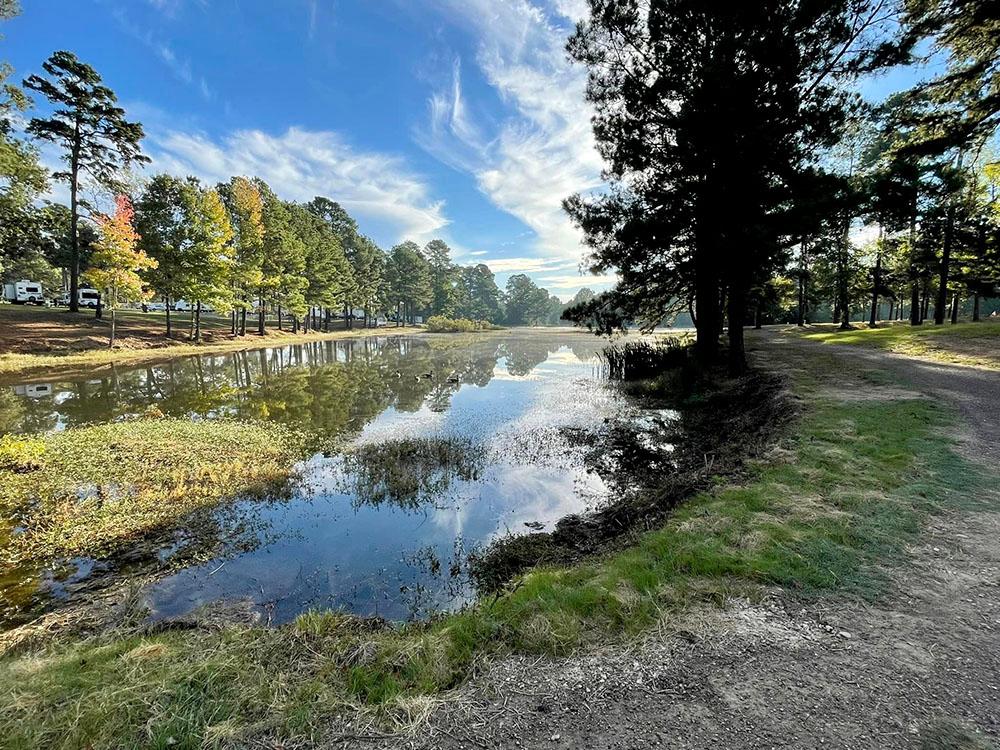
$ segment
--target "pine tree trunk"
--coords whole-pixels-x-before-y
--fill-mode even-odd
[[[70,221],[70,248],[71,252],[70,263],[70,299],[69,310],[74,313],[79,312],[79,286],[80,264],[79,233],[79,211],[78,188],[80,140],[80,125],[77,121],[74,126],[74,137],[70,160],[70,208],[71,212]]]
[[[746,313],[746,290],[742,284],[730,285],[727,301],[728,331],[729,346],[728,355],[729,371],[731,375],[742,375],[746,370],[745,342],[744,331],[744,320]]]
[[[694,320],[696,331],[695,352],[698,359],[703,365],[712,365],[718,360],[719,346],[719,329],[721,322],[719,306],[719,292],[718,275],[703,250],[696,250],[695,267],[695,294],[694,305],[696,314]]]
[[[797,321],[797,325],[800,327],[804,327],[805,322],[804,317],[804,273],[800,270],[798,282],[798,298]]]
[[[952,298],[951,312],[950,319],[951,324],[956,324],[958,319],[959,304],[960,300],[960,296],[956,293]]]
[[[258,334],[263,337],[265,333],[265,308],[263,298],[261,295],[259,298],[258,321]]]
[[[879,301],[879,290],[881,282],[881,248],[876,253],[876,261],[873,278],[873,288],[872,303],[869,322],[869,327],[873,328],[877,326],[878,309]]]
[[[973,322],[980,322],[981,318],[980,309],[980,295],[977,291],[974,295],[973,310]]]
[[[200,318],[201,312],[201,302],[197,301],[195,309],[195,341],[200,343],[201,339],[201,322]]]
[[[110,331],[109,348],[113,349],[115,343],[116,325],[116,312],[114,308],[112,308],[111,313],[111,324]]]
[[[165,298],[166,311],[166,334],[167,338],[171,338],[172,333],[171,314],[171,308],[170,297]]]

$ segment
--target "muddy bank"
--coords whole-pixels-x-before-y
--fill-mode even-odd
[[[689,363],[670,352],[672,370],[654,381],[647,379],[624,381],[621,387],[640,401],[649,415],[641,425],[634,422],[610,422],[597,431],[573,431],[571,439],[588,447],[587,462],[619,491],[615,501],[586,515],[569,515],[559,521],[553,531],[505,537],[469,559],[470,576],[480,594],[497,593],[516,576],[537,565],[567,565],[586,557],[617,548],[636,534],[658,527],[679,503],[719,481],[736,477],[748,461],[760,456],[779,437],[794,411],[779,376],[755,370],[738,379],[719,379],[697,374]]]

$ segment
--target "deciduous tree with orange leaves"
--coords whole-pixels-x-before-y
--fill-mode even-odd
[[[94,242],[90,268],[84,274],[87,281],[103,293],[105,307],[110,311],[111,319],[109,346],[113,348],[115,342],[116,322],[116,309],[120,304],[148,299],[151,295],[144,285],[140,272],[157,267],[157,262],[137,247],[139,236],[134,227],[134,209],[128,196],[120,195],[115,198],[116,207],[114,215],[98,215],[98,240]]]

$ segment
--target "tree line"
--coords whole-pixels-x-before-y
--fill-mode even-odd
[[[78,311],[80,282],[88,282],[102,291],[103,306],[111,312],[111,344],[114,340],[115,310],[122,304],[157,298],[166,302],[166,335],[175,333],[170,307],[180,299],[192,304],[188,336],[201,339],[201,312],[207,308],[229,314],[232,335],[264,334],[269,318],[294,330],[329,329],[333,317],[343,317],[346,327],[392,318],[399,326],[430,314],[510,325],[557,325],[566,305],[523,274],[512,275],[501,290],[487,264],[460,265],[453,262],[449,246],[438,238],[422,246],[407,240],[385,251],[361,232],[355,219],[337,202],[321,195],[306,203],[282,200],[260,177],[233,176],[228,182],[208,186],[196,178],[160,174],[138,181],[129,169],[149,163],[141,148],[143,125],[130,120],[98,73],[71,53],[60,50],[43,63],[45,74],[28,76],[20,88],[9,83],[10,66],[0,68],[0,157],[0,273],[6,278],[31,278],[52,289],[68,286],[70,310]],[[15,125],[32,105],[25,91],[38,93],[53,106],[50,114],[31,118],[23,129],[34,141],[18,137]],[[40,164],[36,142],[49,142],[62,152],[66,170],[49,175]],[[69,186],[69,206],[39,201],[52,178]],[[83,185],[116,195],[113,214],[102,214]],[[8,1],[0,10],[10,16],[16,10]]]
[[[567,318],[606,333],[634,322],[645,329],[685,312],[697,328],[696,353],[707,364],[722,357],[720,333],[727,331],[729,369],[739,373],[745,366],[743,326],[790,314],[802,325],[826,309],[843,328],[862,315],[874,326],[889,302],[894,318],[905,313],[916,326],[932,315],[936,324],[956,318],[963,303],[979,318],[981,301],[1000,294],[1000,215],[997,201],[998,165],[989,148],[1000,116],[1000,20],[990,4],[945,0],[834,0],[822,4],[780,0],[733,4],[704,3],[693,0],[589,0],[589,19],[580,23],[566,46],[571,57],[588,68],[587,97],[594,107],[594,135],[607,165],[608,189],[597,196],[570,196],[564,206],[587,238],[592,272],[618,272],[617,287],[566,311]],[[932,57],[945,60],[945,71],[873,107],[855,93],[859,79],[899,65],[917,66]],[[851,237],[863,223],[878,229],[877,240],[857,249]]]

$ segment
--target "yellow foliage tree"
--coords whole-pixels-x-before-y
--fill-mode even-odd
[[[152,294],[144,288],[140,272],[157,267],[157,262],[137,247],[139,236],[134,227],[134,210],[128,196],[120,195],[115,198],[116,208],[114,216],[102,215],[97,216],[98,230],[98,240],[92,244],[93,250],[89,268],[84,275],[87,281],[102,292],[106,309],[110,312],[111,320],[109,347],[114,347],[116,327],[116,310],[120,304],[148,299]]]

